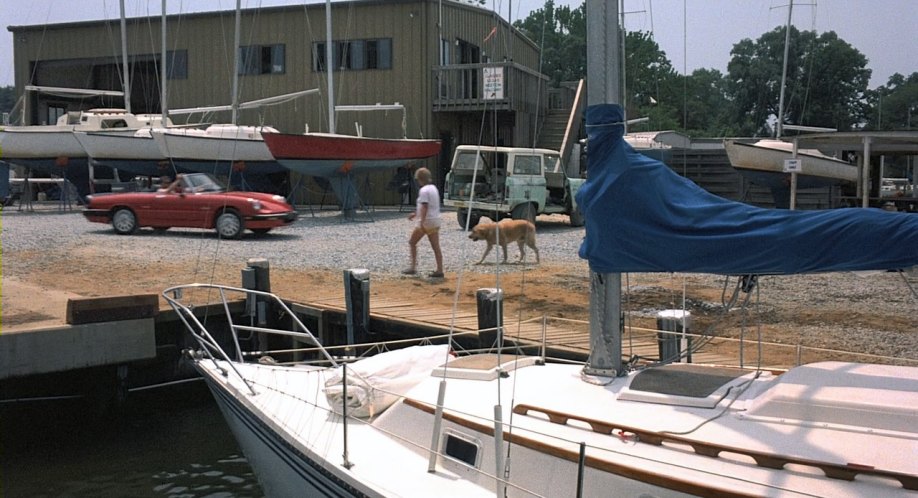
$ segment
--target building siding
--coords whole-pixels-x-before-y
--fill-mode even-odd
[[[455,116],[435,115],[431,107],[436,86],[432,71],[439,63],[439,37],[454,43],[457,39],[476,45],[492,61],[510,60],[538,71],[539,54],[535,44],[509,29],[507,23],[492,11],[452,1],[439,2],[435,0],[374,0],[332,3],[332,36],[335,41],[388,38],[392,41],[392,68],[334,72],[335,102],[339,105],[391,104],[397,102],[405,106],[406,135],[410,138],[437,138],[446,133],[453,137],[453,145],[479,135],[471,131],[471,125]],[[243,75],[239,79],[239,100],[243,102],[315,87],[319,92],[287,103],[239,112],[239,124],[269,125],[287,133],[328,132],[328,98],[326,73],[314,71],[313,43],[326,41],[325,4],[306,5],[243,10],[240,41],[241,46],[283,44],[285,49],[285,68],[282,74]],[[120,90],[121,41],[119,19],[55,25],[9,27],[14,36],[16,86],[20,94],[26,84]],[[168,108],[173,109],[231,104],[232,93],[235,11],[223,11],[167,17],[167,49],[187,51],[187,78],[167,80]],[[336,132],[356,135],[355,122],[360,122],[364,136],[394,138],[403,136],[401,111],[380,112],[339,112]],[[158,56],[160,52],[160,17],[128,19],[128,53],[132,56]],[[158,69],[155,79],[133,80],[134,101],[143,100],[140,111],[159,112]],[[397,194],[384,192],[386,174],[372,180],[370,202],[397,202]],[[208,115],[174,116],[175,122],[229,122],[229,111]],[[30,124],[38,123],[48,102],[33,96],[28,102]],[[443,166],[430,159],[427,165],[436,172]],[[98,67],[92,72],[89,60]],[[532,116],[519,117],[528,123]],[[107,103],[121,108],[121,102]]]

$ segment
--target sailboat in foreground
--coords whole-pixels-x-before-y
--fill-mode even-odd
[[[704,272],[733,275],[907,268],[918,265],[918,216],[863,209],[800,212],[762,209],[713,196],[660,163],[637,153],[624,142],[622,109],[592,96],[588,114],[590,174],[577,197],[586,219],[586,236],[579,252],[591,268],[591,356],[586,365],[552,361],[540,356],[507,354],[499,337],[495,348],[485,353],[459,354],[451,338],[427,339],[425,346],[371,345],[381,353],[348,363],[332,348],[323,346],[287,304],[271,294],[210,284],[194,284],[167,289],[163,294],[199,344],[188,356],[205,380],[268,496],[626,496],[811,497],[915,496],[918,487],[918,367],[832,361],[799,366],[784,372],[687,364],[632,364],[621,360],[620,313],[607,311],[616,287],[610,283],[623,272]],[[230,304],[245,295],[248,309],[264,304],[293,329],[280,331],[233,321]],[[202,322],[194,300],[223,299],[231,338],[223,341]],[[302,346],[295,361],[288,346],[270,356],[260,347],[247,355],[242,348],[253,334],[278,333]],[[612,11],[600,25],[615,26],[614,2],[588,1],[593,13]],[[591,70],[590,81],[604,80]]]
[[[546,362],[544,358],[495,352],[455,356],[449,344],[392,350],[342,366],[332,349],[323,347],[286,304],[277,299],[273,308],[294,322],[296,330],[280,332],[309,345],[307,363],[245,362],[239,337],[265,328],[233,324],[233,349],[223,349],[179,295],[205,291],[231,299],[245,290],[207,285],[191,285],[165,291],[164,296],[181,315],[201,348],[191,356],[213,393],[268,496],[505,496],[586,496],[872,496],[912,496],[918,489],[918,367],[831,362],[799,366],[784,372],[687,364],[625,366],[605,377],[582,365]],[[622,110],[616,105],[598,105],[587,109],[591,166],[589,178],[578,196],[588,224],[581,252],[596,274],[629,271],[668,271],[775,274],[912,267],[918,264],[918,217],[857,208],[809,212],[763,209],[719,198],[682,179],[663,164],[639,154],[622,141]],[[253,300],[267,300],[271,295],[248,290]]]

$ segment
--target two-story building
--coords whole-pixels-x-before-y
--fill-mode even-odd
[[[288,133],[329,131],[329,94],[333,93],[335,106],[400,103],[405,111],[335,111],[336,132],[377,137],[439,138],[444,142],[440,159],[426,163],[441,182],[456,144],[533,145],[548,106],[548,78],[539,73],[539,47],[492,10],[451,0],[359,0],[332,3],[327,17],[325,3],[242,10],[239,48],[235,46],[235,10],[165,16],[165,37],[160,16],[126,19],[126,36],[132,113],[161,113],[161,64],[166,63],[166,105],[171,110],[231,104],[235,51],[240,54],[238,93],[242,102],[313,88],[320,92],[281,104],[244,110],[239,112],[238,124],[269,125]],[[86,22],[8,27],[14,37],[15,85],[24,100],[13,118],[23,124],[53,123],[65,112],[98,107],[124,107],[124,101],[111,97],[94,97],[24,91],[27,86],[122,90],[122,46],[120,18]],[[370,175],[364,197],[374,203],[396,203],[400,197],[388,188],[392,174]],[[230,122],[230,112],[172,115],[174,122]],[[326,61],[327,19],[330,23],[333,64]],[[332,92],[328,92],[328,66],[333,67]]]

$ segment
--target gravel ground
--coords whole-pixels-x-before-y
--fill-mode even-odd
[[[133,236],[125,237],[115,235],[110,225],[88,223],[78,211],[70,213],[44,212],[27,213],[14,211],[3,214],[2,249],[9,255],[24,251],[42,251],[50,257],[66,257],[75,247],[104,246],[109,249],[134,254],[143,253],[151,264],[181,258],[209,259],[216,255],[222,260],[244,261],[253,257],[269,257],[272,267],[338,269],[345,268],[365,268],[374,273],[397,273],[407,265],[407,239],[413,224],[406,219],[409,213],[387,208],[378,208],[370,212],[360,212],[351,220],[344,219],[337,211],[300,211],[300,217],[295,223],[260,238],[248,231],[241,240],[219,240],[213,231],[171,229],[163,235],[144,228]],[[540,217],[538,237],[542,261],[563,264],[584,264],[576,255],[584,233],[583,228],[571,228],[563,216]],[[466,232],[460,230],[455,212],[444,212],[441,234],[445,270],[455,272],[466,266],[466,271],[491,272],[494,265],[468,266],[480,258],[485,245],[469,243]],[[425,239],[419,245],[419,269],[434,268],[432,253]],[[28,263],[24,269],[15,261],[4,261],[4,272],[28,271]],[[515,261],[518,254],[515,244],[508,249],[508,261]],[[527,261],[534,262],[534,255],[527,250]]]
[[[448,305],[459,274],[477,286],[494,286],[492,273],[527,276],[526,293],[535,312],[574,318],[587,318],[589,285],[587,264],[576,255],[585,230],[569,226],[564,216],[539,217],[537,229],[542,264],[533,265],[534,255],[528,254],[526,265],[476,265],[485,244],[471,242],[459,226],[454,212],[444,212],[441,236],[447,279],[404,278],[399,271],[407,265],[407,238],[412,226],[405,213],[389,207],[360,213],[352,220],[345,220],[338,212],[302,210],[299,221],[259,239],[248,232],[242,240],[220,241],[213,231],[174,229],[162,234],[145,229],[132,236],[117,236],[109,225],[88,223],[78,211],[62,213],[44,208],[34,213],[9,211],[2,212],[2,271],[5,288],[10,280],[34,283],[44,288],[88,295],[110,295],[127,291],[159,292],[167,286],[190,281],[177,275],[222,266],[228,270],[221,275],[235,285],[239,270],[249,258],[269,258],[273,276],[289,274],[287,289],[320,288],[327,290],[340,288],[340,270],[348,268],[369,268],[378,292]],[[803,276],[763,277],[750,310],[777,342],[918,358],[918,305],[904,281],[918,289],[918,273],[914,269],[904,276],[886,272],[863,277],[844,272]],[[695,316],[715,315],[721,307],[724,278],[710,275],[639,274],[625,278],[627,309],[650,320],[658,309],[681,306],[681,288],[686,287],[690,309]],[[433,255],[425,240],[419,245],[419,270],[425,272],[434,268]],[[514,262],[518,254],[515,246],[509,248],[509,259]],[[4,291],[3,302],[6,309],[9,297]],[[41,298],[31,305],[42,308]],[[98,278],[111,273],[115,278]]]

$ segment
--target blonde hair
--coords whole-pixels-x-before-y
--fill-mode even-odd
[[[422,167],[417,170],[416,171],[414,176],[417,181],[427,184],[431,183],[432,176],[430,171],[426,168]]]

